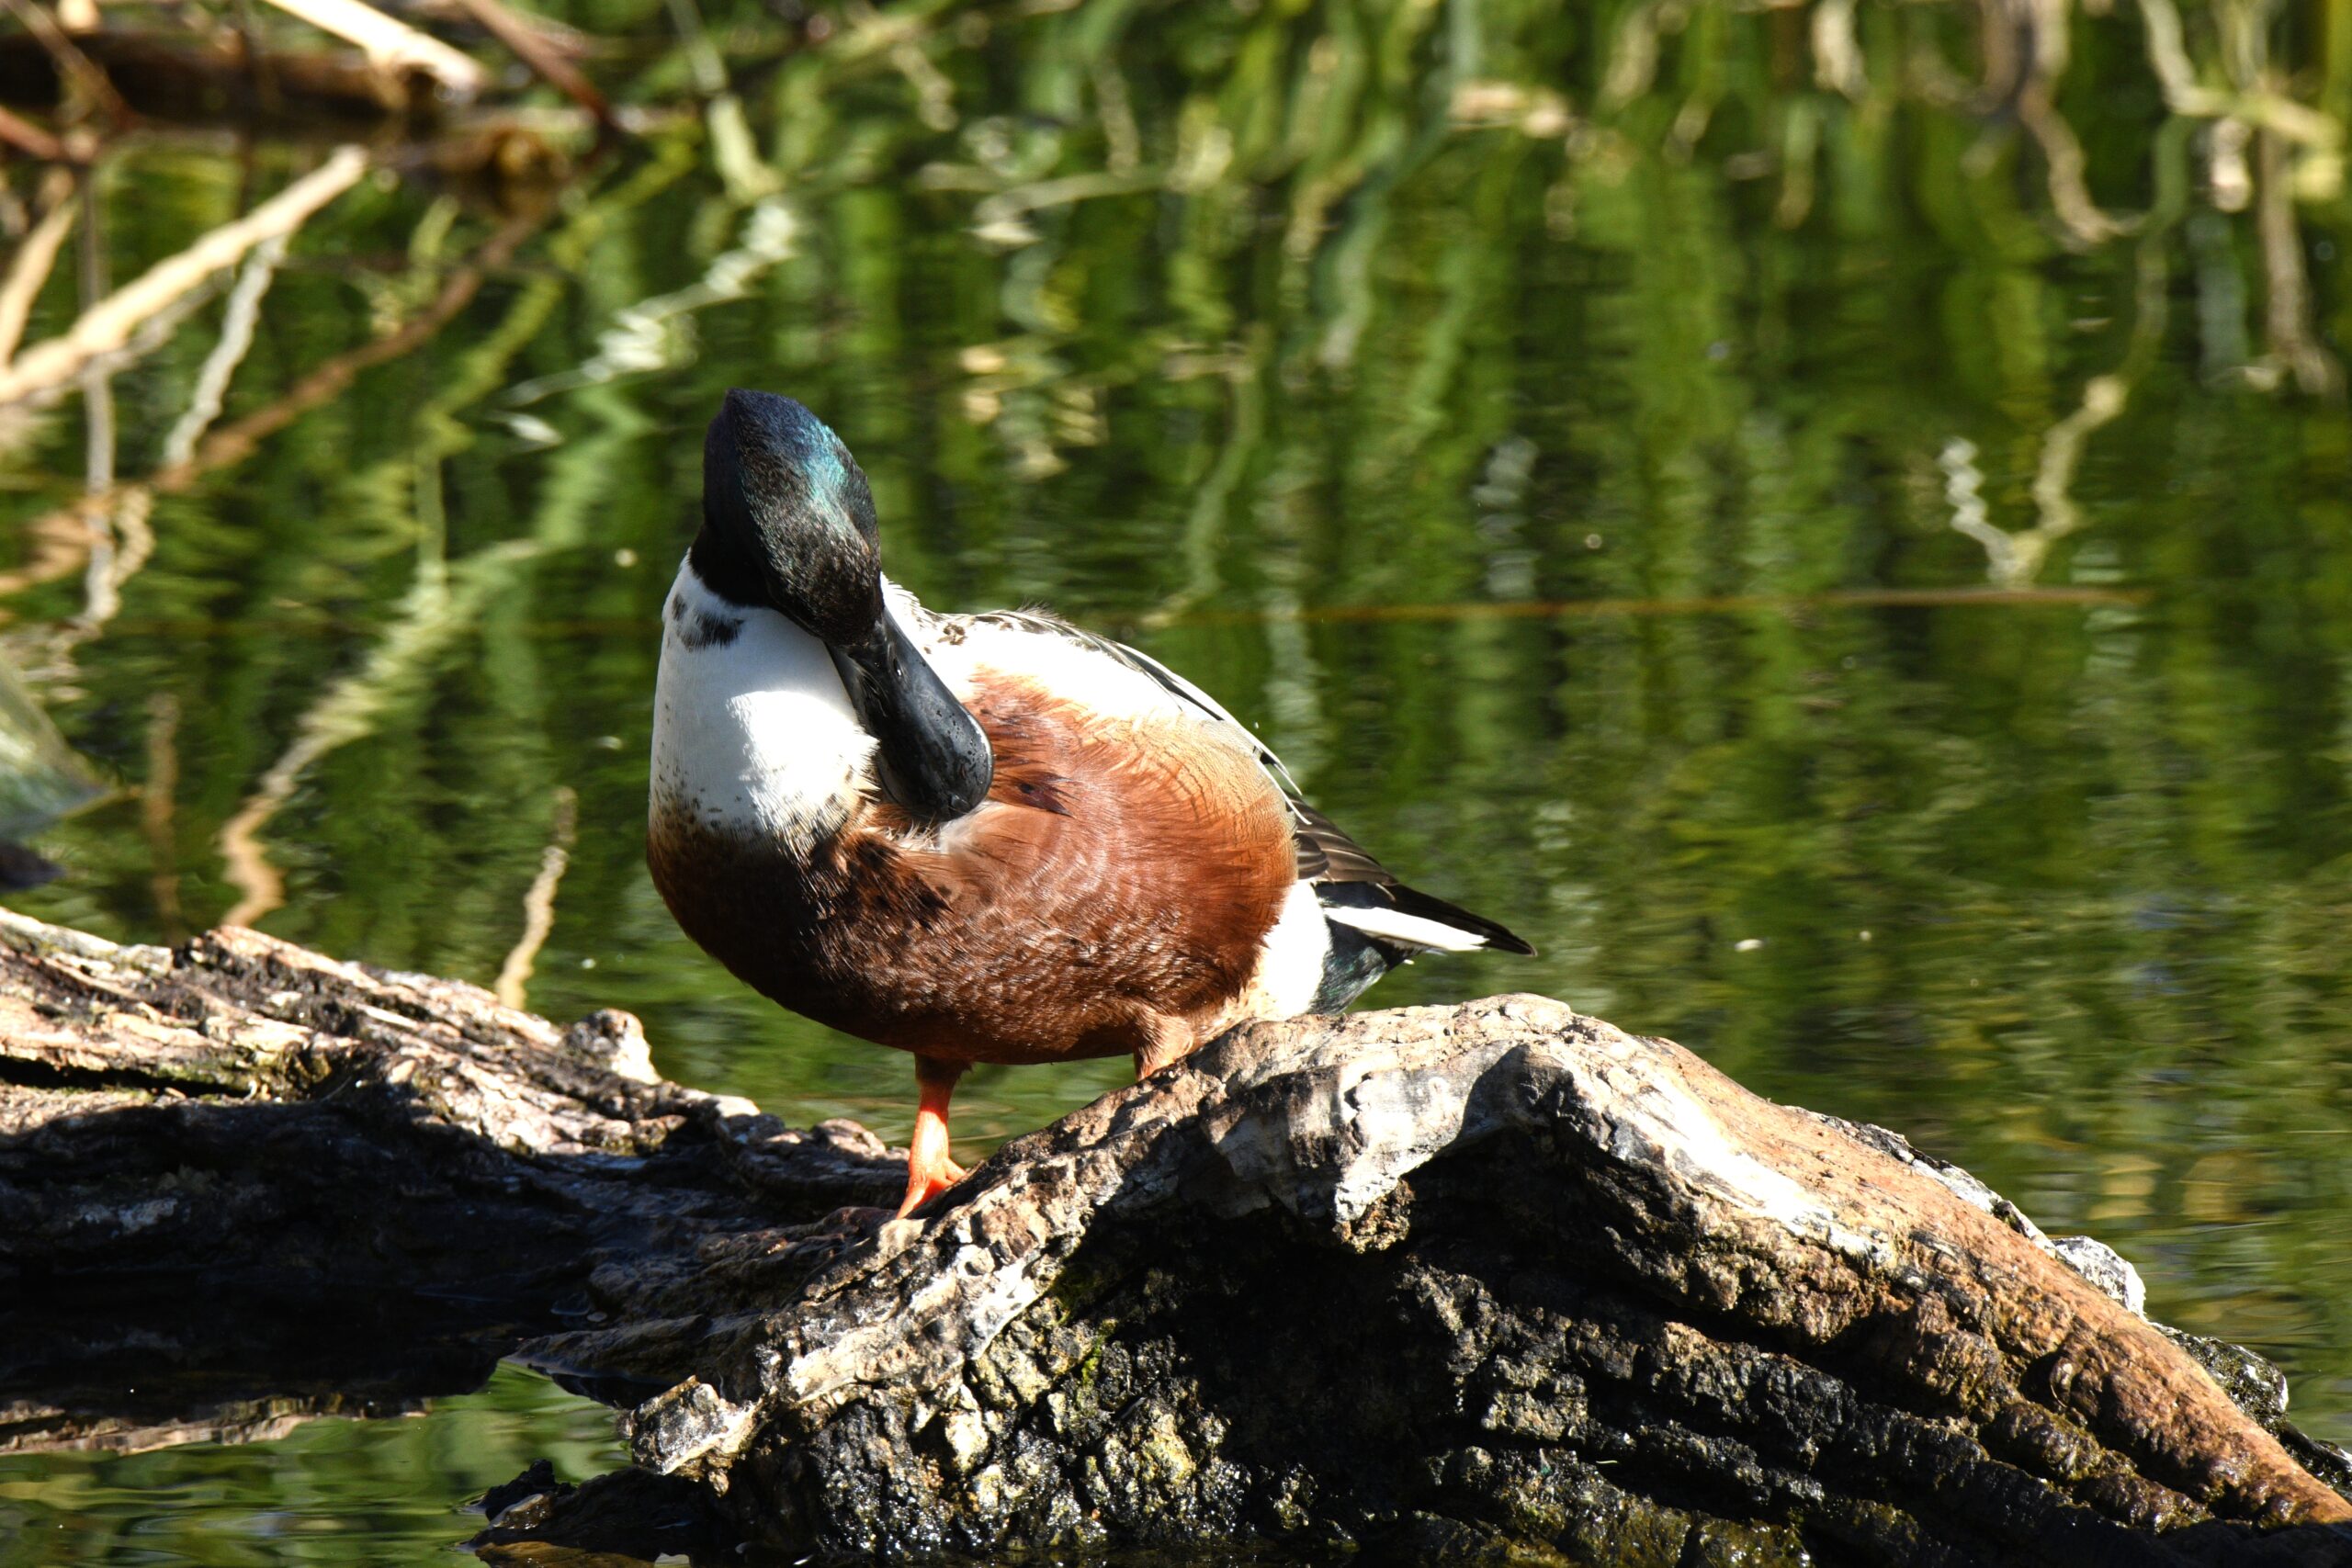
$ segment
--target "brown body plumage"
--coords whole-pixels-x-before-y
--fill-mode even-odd
[[[695,822],[683,804],[655,802],[648,853],[655,882],[683,928],[746,983],[786,1007],[866,1040],[951,1062],[1028,1063],[1135,1053],[1141,1066],[1171,1059],[1223,1029],[1245,1006],[1266,939],[1295,879],[1293,827],[1282,793],[1253,756],[1194,722],[1100,716],[1019,678],[981,673],[968,704],[996,758],[987,803],[946,829],[925,829],[880,799],[859,799],[845,820],[800,854]]]

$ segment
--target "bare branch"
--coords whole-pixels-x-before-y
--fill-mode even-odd
[[[75,161],[62,141],[41,128],[12,113],[4,107],[0,107],[0,145],[9,146],[39,161],[51,163]]]

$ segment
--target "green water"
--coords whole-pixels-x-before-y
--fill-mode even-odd
[[[940,609],[1039,602],[1139,643],[1260,726],[1317,802],[1410,879],[1520,930],[1543,957],[1427,960],[1371,994],[1392,1005],[1526,987],[1690,1045],[1763,1094],[1890,1125],[1987,1179],[2053,1231],[2093,1230],[2140,1265],[2160,1318],[2252,1343],[2287,1366],[2308,1426],[2352,1437],[2352,430],[2324,374],[2352,337],[2352,212],[2314,167],[2283,218],[2216,208],[2203,129],[2165,116],[2133,19],[2081,20],[2061,103],[2086,151],[2089,196],[2138,226],[2120,239],[2069,236],[2028,140],[1907,84],[1899,62],[1932,47],[1973,76],[1968,10],[1865,6],[1860,101],[1814,86],[1794,14],[1698,6],[1642,81],[1621,50],[1646,11],[1515,5],[1136,6],[1094,0],[1072,9],[921,7],[904,37],[847,26],[794,53],[753,7],[724,30],[758,163],[736,163],[691,120],[582,168],[542,213],[504,214],[418,177],[371,176],[306,226],[271,282],[216,430],[293,416],[152,498],[153,553],[96,605],[80,558],[5,598],[6,647],[69,740],[123,789],[39,841],[69,873],[17,907],[126,940],[171,941],[232,914],[340,955],[492,982],[525,931],[526,893],[575,819],[528,1003],[560,1021],[609,1004],[641,1015],[663,1072],[800,1120],[849,1113],[901,1140],[912,1109],[905,1059],[807,1025],[743,991],[673,931],[640,865],[655,615],[695,514],[701,425],[729,385],[791,392],[832,422],[872,475],[889,570]],[[544,1451],[578,1474],[612,1461],[602,1414],[514,1372],[415,1421],[320,1424],[247,1448],[0,1458],[0,1562],[418,1562],[469,1529],[455,1505]],[[317,153],[159,135],[123,145],[96,172],[106,271],[119,283],[317,162]],[[77,394],[0,432],[1,569],[28,567],[88,476],[89,404]],[[153,473],[224,319],[217,299],[111,377],[113,471]],[[967,1157],[1118,1082],[1108,1063],[974,1072],[956,1104]],[[2286,39],[2325,110],[2352,92],[2352,7],[2324,5]],[[553,9],[608,33],[660,34],[660,8],[584,3]],[[77,309],[72,264],[40,295],[28,342],[63,329]],[[317,367],[391,340],[396,351],[322,391]],[[2300,318],[2270,309],[2280,257],[2303,278]],[[115,500],[117,563],[144,547]]]
[[[471,1562],[448,1553],[447,1544],[481,1528],[481,1516],[459,1511],[466,1501],[512,1479],[539,1457],[550,1460],[560,1479],[579,1482],[626,1462],[607,1413],[521,1371],[503,1368],[481,1392],[435,1402],[429,1415],[372,1421],[325,1420],[301,1425],[276,1441],[242,1445],[200,1445],[125,1456],[69,1453],[0,1461],[0,1560],[14,1563],[209,1564],[222,1568],[313,1563],[322,1568],[385,1568],[434,1561]]]

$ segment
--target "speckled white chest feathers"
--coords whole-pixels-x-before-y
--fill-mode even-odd
[[[664,608],[662,648],[657,681],[651,764],[651,808],[721,832],[752,836],[797,854],[844,820],[860,792],[870,787],[874,739],[861,727],[826,648],[818,638],[774,610],[732,604],[708,591],[687,562],[682,565]]]

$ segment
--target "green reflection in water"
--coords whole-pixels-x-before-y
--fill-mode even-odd
[[[200,1445],[127,1456],[96,1454],[0,1455],[0,1563],[12,1568],[47,1568],[55,1564],[205,1564],[209,1568],[331,1564],[340,1568],[383,1568],[450,1559],[449,1544],[480,1528],[480,1517],[460,1512],[463,1504],[545,1457],[561,1480],[580,1481],[625,1462],[607,1412],[565,1394],[531,1374],[503,1367],[479,1393],[435,1402],[424,1418],[313,1421],[267,1443],[226,1447]]]
[[[1859,102],[1787,63],[1793,13],[1706,6],[1642,80],[1613,49],[1654,7],[1582,16],[1532,5],[1137,7],[1093,4],[922,35],[956,123],[930,130],[912,77],[860,32],[742,73],[779,195],[733,188],[686,134],[598,165],[427,334],[226,467],[153,498],[154,552],[95,635],[76,575],[18,592],[11,644],[70,739],[130,789],[42,841],[73,873],[22,907],[126,939],[164,940],[254,907],[265,929],[356,959],[492,980],[514,944],[567,787],[579,828],[529,1000],[559,1020],[609,1004],[641,1014],[665,1072],[802,1120],[847,1112],[902,1138],[912,1102],[904,1059],[822,1032],[746,994],[676,933],[641,871],[644,761],[658,606],[695,512],[701,423],[729,384],[793,392],[837,425],[871,474],[892,572],[943,609],[1037,601],[1138,641],[1261,727],[1323,806],[1406,874],[1527,933],[1542,960],[1429,960],[1373,993],[1387,1005],[1526,987],[1690,1044],[1764,1094],[1888,1124],[1980,1173],[2053,1230],[2094,1229],[2147,1272],[2158,1315],[2278,1356],[2315,1430],[2352,1438],[2352,1008],[2343,978],[2352,956],[2352,437],[2340,405],[2290,396],[2296,346],[2270,340],[2258,214],[2213,210],[2199,128],[2165,118],[2128,23],[2080,22],[2067,103],[2097,200],[2148,215],[2130,239],[2070,243],[2035,155],[1905,77],[1922,47],[1966,54],[1960,11],[1865,6]],[[172,1529],[157,1489],[191,1488],[185,1561],[224,1561],[254,1499],[307,1473],[328,1525],[414,1505],[418,1540],[449,1540],[447,1505],[603,1417],[502,1384],[413,1426],[311,1427],[266,1449],[11,1462],[9,1504]],[[277,277],[223,418],[250,419],[444,295],[506,221],[411,183],[363,186],[304,231]],[[237,211],[243,172],[202,145],[143,144],[101,171],[117,277]],[[120,470],[148,472],[211,343],[219,305],[115,378]],[[957,1097],[967,1156],[1120,1081],[1106,1064],[975,1072]],[[29,527],[79,492],[85,427],[72,401],[20,433],[0,514]],[[2352,321],[2346,206],[2320,186],[2291,215],[2323,358]],[[493,1406],[537,1433],[473,1464]],[[74,306],[65,277],[40,296],[29,338],[62,329]],[[122,1561],[77,1526],[50,1561]],[[612,31],[646,25],[634,8],[580,6],[574,19]],[[2330,55],[2320,97],[2341,111],[2352,71]],[[2000,581],[2050,596],[1961,597]]]

